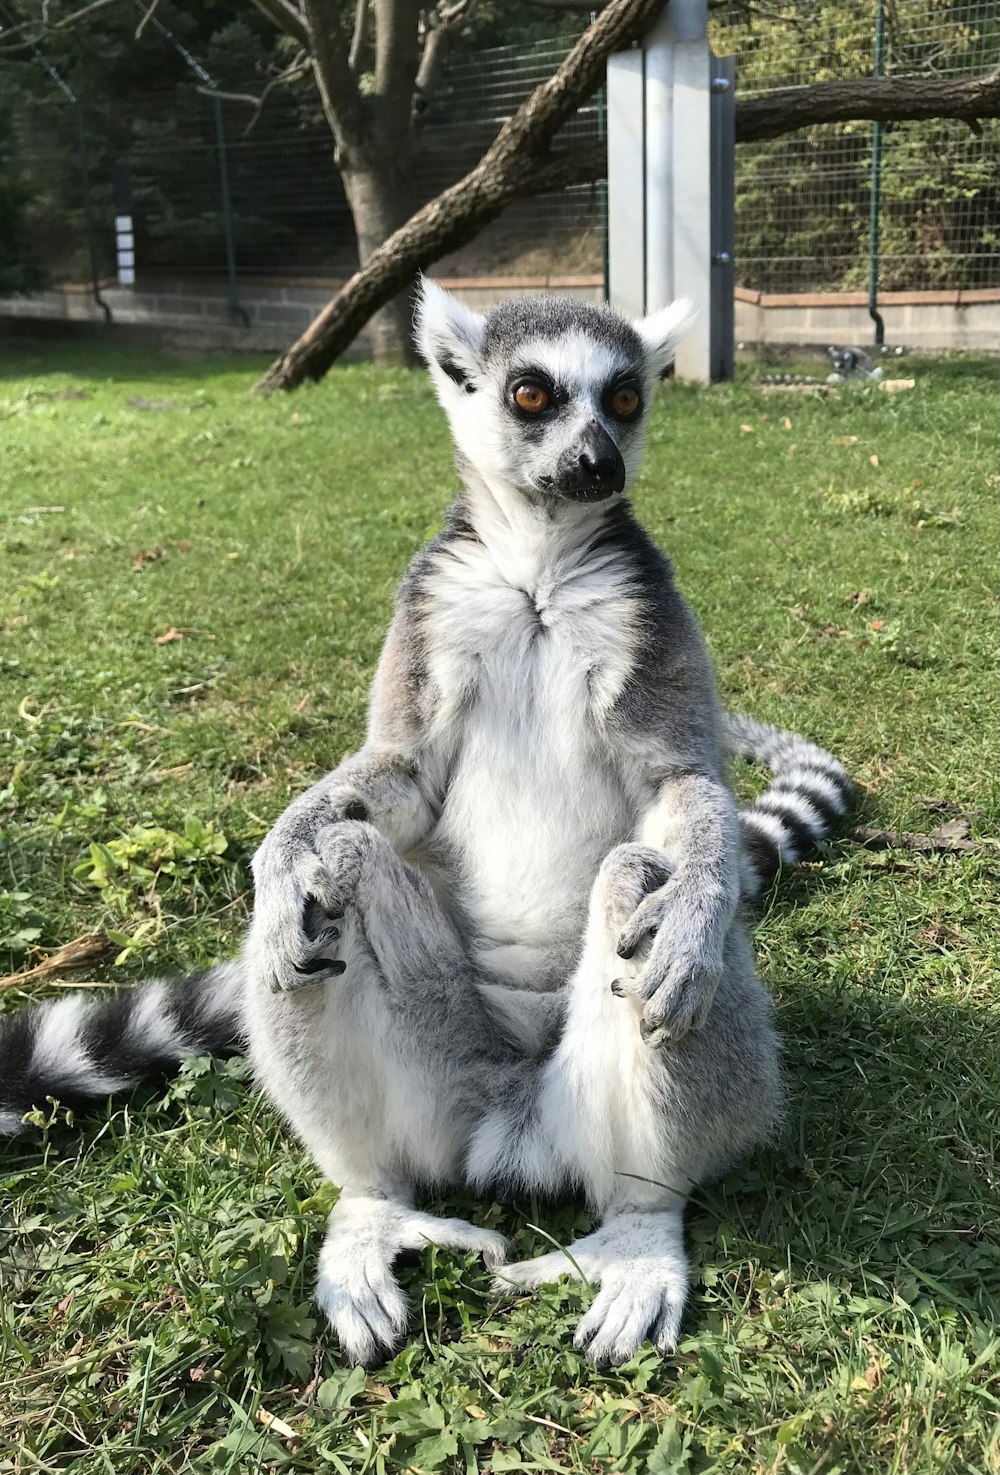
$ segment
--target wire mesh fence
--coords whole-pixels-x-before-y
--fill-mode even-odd
[[[58,89],[32,115],[16,119],[15,140],[19,162],[37,186],[30,214],[31,243],[53,281],[78,280],[85,274],[83,195],[88,188],[99,220],[99,261],[102,274],[114,273],[112,172],[123,164],[131,181],[138,287],[170,278],[222,276],[225,271],[225,235],[220,181],[223,162],[210,89],[193,85],[178,98],[177,90],[145,95],[141,116],[121,117],[106,105],[80,99],[89,145],[89,166],[85,185],[74,141],[78,118]],[[355,235],[328,128],[317,106],[304,105],[301,96],[276,94],[258,115],[250,105],[224,98],[222,137],[238,271],[242,278],[344,278],[358,266]],[[456,55],[445,67],[443,80],[422,123],[410,184],[414,207],[434,197],[475,165],[505,120],[562,59],[574,40],[566,36],[523,47],[504,47]],[[605,184],[600,183],[537,197],[511,208],[472,243],[448,259],[447,270],[459,275],[602,272]],[[564,130],[565,141],[593,139],[603,126],[603,100],[600,94],[572,118]]]
[[[343,279],[357,264],[354,232],[328,129],[308,87],[275,91],[259,113],[245,102],[223,101],[221,139],[211,94],[192,80],[190,87],[150,93],[123,115],[112,96],[82,97],[76,109],[55,86],[13,122],[13,151],[31,190],[28,223],[31,252],[53,282],[84,281],[89,269],[84,217],[86,195],[96,221],[97,269],[106,278],[114,275],[113,169],[124,164],[132,183],[137,286],[226,277],[226,235],[222,167],[228,172],[231,236],[241,279]],[[861,123],[809,128],[775,141],[737,147],[737,279],[742,285],[773,291],[858,289],[867,279],[872,129]],[[1000,121],[986,122],[977,135],[964,123],[939,121],[883,129],[880,282],[882,289],[995,286],[1000,280]],[[514,109],[567,53],[572,35],[521,46],[454,52],[422,124],[413,172],[414,204],[431,198],[471,168]],[[715,52],[737,54],[740,93],[872,73],[877,0],[852,0],[849,6],[814,0],[778,25],[769,10],[735,2],[711,11],[710,33]],[[464,277],[602,276],[607,191],[598,183],[514,205],[467,247],[437,266],[442,273]],[[995,0],[886,0],[885,72],[893,75],[960,76],[989,71],[1000,62],[1000,9]],[[599,94],[570,121],[562,142],[590,142],[604,133],[604,102]],[[89,150],[86,172],[79,166],[79,108]]]
[[[872,172],[872,126],[866,123],[815,126],[773,141],[738,146],[736,167],[737,281],[763,291],[857,290],[867,283]],[[1000,286],[1000,120],[984,121],[977,133],[960,121],[939,120],[882,127],[878,283],[883,291]],[[800,6],[800,16],[777,29],[767,10],[737,3],[712,11],[709,30],[715,52],[737,54],[739,95],[750,96],[778,88],[874,74],[878,0],[853,0],[849,6],[816,3]],[[1000,64],[1000,7],[995,0],[886,0],[883,69],[887,76],[960,78],[990,72]]]

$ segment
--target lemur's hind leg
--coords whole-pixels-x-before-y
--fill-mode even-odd
[[[736,927],[726,943],[724,975],[705,1027],[659,1049],[645,1043],[638,1008],[628,992],[613,988],[623,964],[615,951],[622,924],[642,898],[667,880],[666,858],[650,847],[625,844],[606,857],[593,889],[581,961],[570,983],[565,1026],[557,1049],[539,1073],[532,1100],[520,1107],[500,1107],[489,1114],[474,1135],[468,1168],[473,1182],[508,1179],[523,1187],[559,1188],[570,1181],[582,1186],[604,1223],[562,1251],[505,1267],[497,1278],[497,1290],[534,1286],[565,1275],[582,1276],[601,1287],[578,1329],[576,1343],[595,1363],[627,1360],[648,1335],[664,1354],[675,1348],[688,1284],[682,1220],[690,1187],[713,1176],[770,1130],[779,1108],[780,1090],[770,1002],[755,976],[747,945]]]
[[[312,976],[298,967],[294,989],[273,990],[273,949],[255,972],[250,949],[250,1053],[259,1078],[326,1174],[342,1189],[321,1255],[317,1296],[350,1359],[365,1362],[390,1350],[405,1329],[405,1301],[391,1269],[399,1252],[432,1243],[480,1251],[491,1265],[502,1262],[507,1248],[502,1236],[456,1220],[437,1220],[412,1208],[414,1185],[459,1181],[468,1139],[485,1101],[500,1096],[507,1076],[524,1068],[498,1033],[476,989],[465,945],[423,877],[368,823],[345,821],[320,831],[294,882],[311,899],[308,926],[317,941],[321,966]]]

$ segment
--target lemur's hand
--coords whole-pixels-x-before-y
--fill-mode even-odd
[[[644,1041],[654,1049],[705,1026],[723,970],[721,938],[724,934],[704,897],[693,898],[690,888],[676,877],[646,896],[624,924],[617,949],[619,956],[633,964],[627,974],[612,985],[613,991],[643,1004],[640,1029]]]
[[[431,811],[406,764],[379,753],[355,755],[294,801],[279,819],[254,856],[255,910],[249,938],[250,967],[258,983],[276,992],[291,991],[309,984],[322,983],[345,972],[336,948],[341,932],[340,920],[349,890],[340,861],[331,862],[333,838],[341,832],[378,832],[393,848],[404,850],[415,843],[432,825]]]
[[[323,983],[344,974],[347,964],[338,956],[348,910],[352,909],[352,924],[358,925],[357,907],[363,872],[376,849],[385,842],[369,824],[346,820],[321,828],[309,849],[301,852],[276,876],[261,867],[261,887],[250,934],[251,962],[256,978],[273,992],[291,992],[305,986]]]
[[[275,992],[291,991],[308,984],[321,983],[344,972],[344,964],[336,956],[345,890],[321,858],[317,841],[328,829],[362,829],[357,822],[367,817],[367,807],[353,788],[327,783],[316,785],[281,816],[254,856],[255,908],[250,932],[248,956],[257,981]]]

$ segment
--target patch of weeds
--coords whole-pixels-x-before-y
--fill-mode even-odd
[[[182,1062],[163,1099],[164,1105],[174,1102],[182,1104],[189,1113],[207,1116],[218,1110],[225,1111],[233,1109],[244,1099],[250,1075],[248,1063],[241,1056],[221,1060],[208,1055],[188,1057]]]
[[[135,825],[124,835],[106,842],[91,842],[87,856],[73,868],[73,875],[82,882],[97,887],[110,906],[125,907],[137,896],[143,896],[175,881],[187,885],[200,881],[211,887],[213,873],[229,849],[229,839],[211,822],[204,822],[190,813],[184,819],[182,832],[152,825]]]
[[[23,962],[25,955],[42,937],[45,925],[45,919],[38,909],[31,892],[0,890],[0,964],[5,972],[11,972]]]
[[[888,484],[880,487],[858,487],[841,493],[827,492],[824,502],[829,511],[850,516],[901,517],[920,528],[942,528],[959,526],[963,519],[957,508],[946,511],[928,507],[922,500],[906,490],[898,490]]]

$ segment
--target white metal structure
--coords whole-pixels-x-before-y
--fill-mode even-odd
[[[698,324],[678,350],[675,367],[678,377],[703,382],[731,377],[733,296],[732,237],[733,163],[733,60],[713,58],[707,40],[707,0],[671,0],[640,46],[610,58],[607,77],[609,263],[609,293],[612,303],[634,318],[653,311],[680,296],[690,297],[698,311]]]

